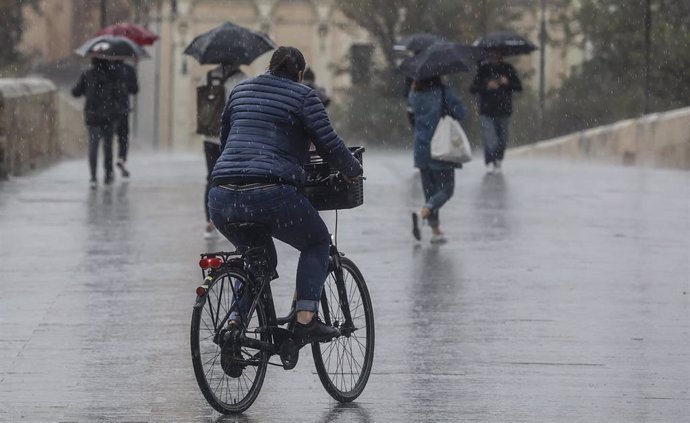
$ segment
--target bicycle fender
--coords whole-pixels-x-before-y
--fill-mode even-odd
[[[206,301],[206,295],[202,295],[204,296],[197,296],[195,303],[193,307],[195,309],[201,308],[205,305]]]
[[[195,301],[194,307],[192,308],[197,309],[203,307],[206,301],[206,299],[207,295],[205,294],[203,295],[198,295]],[[206,289],[207,292],[209,285],[213,280],[213,276],[212,275],[208,275],[204,280],[202,287]]]

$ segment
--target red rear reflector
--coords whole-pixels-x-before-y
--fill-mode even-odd
[[[200,286],[196,288],[196,295],[198,296],[202,296],[206,294],[206,288],[202,287],[204,286]]]
[[[199,266],[204,270],[211,268],[217,269],[217,268],[221,267],[223,263],[223,259],[219,257],[212,257],[208,258],[204,258],[199,261]]]

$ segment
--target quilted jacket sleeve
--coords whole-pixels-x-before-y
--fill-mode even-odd
[[[230,103],[231,105],[232,91],[226,101],[226,103],[220,118],[221,121],[220,126],[220,134],[221,152],[225,147],[227,140],[227,138],[230,132],[231,126],[231,110]]]
[[[349,177],[354,177],[362,174],[363,170],[360,164],[348,149],[342,139],[333,129],[322,102],[318,97],[316,92],[312,89],[306,94],[302,108],[302,118],[308,134],[318,153],[344,174]]]

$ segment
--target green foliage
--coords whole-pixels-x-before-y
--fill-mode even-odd
[[[548,135],[558,135],[637,116],[643,113],[645,93],[645,0],[633,0],[624,2],[612,0],[583,0],[572,22],[580,31],[581,37],[591,51],[591,58],[577,68],[559,89],[550,94],[546,117]],[[650,91],[650,111],[661,111],[690,105],[690,86],[685,79],[690,68],[690,3],[671,0],[652,0]]]

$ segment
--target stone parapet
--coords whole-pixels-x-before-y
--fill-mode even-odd
[[[83,119],[83,108],[80,102],[58,92],[51,81],[39,78],[23,78],[21,79],[0,79],[0,178],[22,175],[33,169],[43,168],[63,156],[72,157],[83,156],[87,150],[86,131]]]
[[[616,123],[587,130],[513,149],[508,153],[512,156],[554,158],[574,160],[594,160],[625,164],[636,164],[648,166],[690,169],[690,107],[667,112],[651,114],[640,118],[621,121]]]
[[[55,85],[46,79],[34,78],[24,78],[20,79],[0,79],[0,177],[5,177],[9,175],[21,175],[32,169],[43,167],[55,159],[59,154],[57,123],[57,114],[56,91]]]

